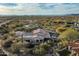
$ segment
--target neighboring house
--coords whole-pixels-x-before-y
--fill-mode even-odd
[[[66,24],[71,26],[66,26],[69,27],[76,29],[79,29],[79,22],[67,22]]]
[[[78,40],[74,42],[69,42],[68,47],[68,51],[69,49],[72,53],[72,51],[79,55],[79,40]]]
[[[51,38],[51,39],[56,39],[58,37],[55,35],[56,33],[55,32],[52,32],[52,34],[50,34],[48,31],[39,28],[38,29],[32,31],[32,32],[22,32],[22,31],[18,31],[16,32],[16,35],[18,38],[22,38],[23,40],[27,41],[33,44],[37,44],[44,41],[45,38]],[[55,34],[54,33],[55,33]]]
[[[77,28],[79,28],[79,23],[77,22],[75,22],[74,27],[75,28],[79,29]]]

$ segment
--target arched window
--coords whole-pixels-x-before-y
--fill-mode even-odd
[[[39,42],[39,40],[36,40],[36,42]]]

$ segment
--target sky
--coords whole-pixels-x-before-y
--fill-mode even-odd
[[[74,14],[79,14],[79,3],[0,3],[0,15],[61,15]]]

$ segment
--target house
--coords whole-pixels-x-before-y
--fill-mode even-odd
[[[34,30],[31,32],[18,31],[16,32],[16,36],[19,38],[21,38],[25,41],[27,41],[33,44],[37,44],[44,41],[44,38],[50,38],[50,34],[46,31],[42,29],[38,28],[39,29]]]
[[[75,22],[67,22],[67,24],[73,25]]]
[[[16,32],[16,36],[19,38],[21,38],[25,41],[30,42],[32,44],[37,44],[41,42],[45,41],[45,39],[49,39],[48,38],[52,40],[56,40],[58,36],[58,34],[57,33],[53,31],[49,31],[39,28],[37,29],[36,29],[31,32],[18,31]]]
[[[79,23],[77,22],[74,23],[74,28],[78,28],[77,29],[79,28]]]

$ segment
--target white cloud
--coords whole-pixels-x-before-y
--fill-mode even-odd
[[[20,3],[17,4],[17,6],[14,7],[4,6],[3,5],[0,5],[0,14],[4,14],[4,15],[7,14],[7,15],[23,15],[24,14],[24,15],[62,15],[62,14],[73,14],[74,13],[74,14],[78,14],[79,13],[79,8],[78,8],[79,4],[76,5],[76,4],[55,4],[54,2],[53,4],[32,4],[32,3],[27,3],[27,4],[20,4]],[[43,7],[45,7],[43,8]],[[41,5],[41,6],[40,6]],[[50,8],[49,8],[50,7]],[[45,8],[45,9],[44,9]]]

